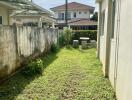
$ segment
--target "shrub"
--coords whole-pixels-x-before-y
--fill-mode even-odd
[[[63,32],[61,32],[59,36],[59,41],[58,39],[59,43],[60,48],[61,47],[65,46],[65,37]]]
[[[76,40],[80,40],[80,37],[89,37],[91,41],[92,40],[97,40],[97,31],[95,30],[76,30],[78,31],[73,31],[74,35],[73,33],[73,38],[72,39]]]
[[[70,43],[72,38],[72,30],[71,29],[66,27],[66,29],[65,27],[63,32],[65,37],[65,43],[67,47]]]
[[[54,43],[51,45],[51,52],[55,52],[54,53],[58,51],[59,49],[58,45]]]
[[[35,60],[37,61],[33,61],[27,65],[27,66],[23,71],[22,69],[22,74],[25,76],[33,76],[37,74],[39,75],[42,74],[44,65],[43,66],[43,61],[40,59]]]

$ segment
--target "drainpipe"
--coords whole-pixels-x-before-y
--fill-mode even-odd
[[[101,28],[101,6],[102,6],[100,2],[99,3],[99,11],[98,15],[99,13],[98,20],[99,18],[98,22],[98,26],[97,39],[97,58],[100,58],[100,40]]]

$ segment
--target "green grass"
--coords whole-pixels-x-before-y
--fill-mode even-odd
[[[103,75],[101,65],[95,54],[96,50],[95,49],[91,49],[82,51],[75,49],[67,49],[63,48],[56,54],[51,54],[45,57],[43,57],[44,66],[45,68],[42,76],[30,77],[31,76],[25,77],[20,73],[18,73],[0,86],[0,100],[115,100],[114,95],[115,97],[115,94],[113,89],[110,84],[109,80],[103,77]]]

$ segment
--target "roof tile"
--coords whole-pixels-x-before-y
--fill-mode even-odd
[[[92,13],[94,11],[95,7],[94,7],[87,5],[75,2],[70,2],[72,3],[68,3],[68,9],[71,10],[90,10]],[[53,11],[65,10],[65,5],[66,4],[62,5],[52,8],[50,9]]]

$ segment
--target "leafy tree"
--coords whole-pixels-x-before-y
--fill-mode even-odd
[[[71,29],[66,27],[65,29],[64,27],[64,32],[63,30],[65,38],[65,42],[66,46],[70,45],[70,42],[72,38],[72,30]]]
[[[98,21],[98,12],[95,12],[92,17],[91,20]]]

